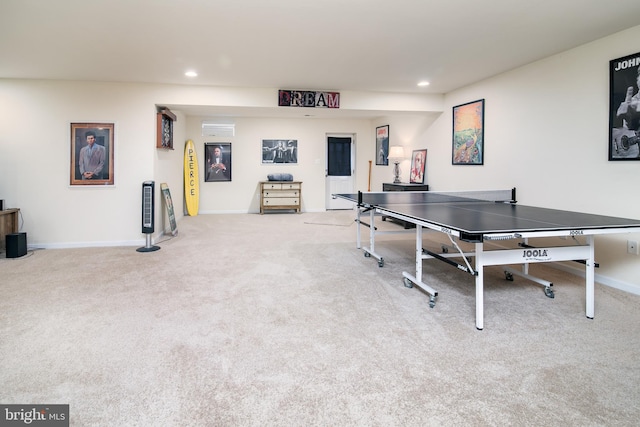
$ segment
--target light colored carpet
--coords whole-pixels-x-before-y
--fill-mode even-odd
[[[420,289],[403,287],[401,271],[412,271],[413,236],[391,235],[378,239],[378,251],[386,257],[384,269],[356,249],[353,211],[323,213],[204,215],[180,220],[178,237],[159,243],[160,251],[140,254],[132,247],[37,250],[20,259],[0,259],[0,403],[69,403],[72,426],[625,426],[636,426],[640,417],[640,297],[596,285],[596,318],[585,318],[583,279],[543,265],[533,265],[531,271],[554,282],[555,299],[546,298],[540,286],[520,278],[508,283],[499,267],[485,271],[485,330],[475,330],[474,278],[442,262],[424,262],[425,280],[440,292],[435,309],[428,308],[428,298]]]

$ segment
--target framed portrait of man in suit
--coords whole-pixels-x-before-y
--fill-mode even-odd
[[[232,156],[231,143],[205,143],[205,169],[204,182],[231,181],[232,173]]]
[[[114,186],[114,123],[71,123],[70,130],[70,186]]]

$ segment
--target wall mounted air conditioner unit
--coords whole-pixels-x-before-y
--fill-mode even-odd
[[[207,120],[202,122],[202,136],[209,137],[231,137],[235,136],[235,123],[231,123],[227,122],[223,123],[218,121],[211,121]]]

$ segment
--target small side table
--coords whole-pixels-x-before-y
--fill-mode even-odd
[[[19,215],[20,209],[15,208],[0,211],[0,251],[7,249],[5,243],[6,241],[6,235],[16,233],[19,231]]]

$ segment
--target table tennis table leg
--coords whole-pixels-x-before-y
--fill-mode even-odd
[[[423,243],[423,228],[420,224],[416,224],[415,268],[416,272],[415,276],[403,271],[403,277],[404,285],[409,288],[413,287],[414,284],[422,289],[430,295],[430,299],[429,304],[432,309],[435,306],[436,298],[438,294],[434,289],[426,284],[422,280],[422,263],[424,258],[422,245]]]
[[[358,206],[356,207],[357,211],[356,216],[357,227],[356,231],[357,235],[357,241],[356,243],[357,249],[361,249],[361,217],[362,209]]]
[[[595,291],[595,256],[594,243],[595,239],[594,235],[585,236],[589,247],[589,259],[586,260],[586,275],[585,273],[586,281],[586,317],[590,319],[594,318],[595,311],[594,307]]]
[[[370,247],[363,247],[364,255],[366,257],[370,257],[372,256],[378,260],[379,267],[384,267],[384,259],[380,255],[375,252],[375,236],[376,232],[375,221],[375,209],[370,209],[370,223],[369,227],[370,231]]]
[[[476,276],[475,280],[476,302],[476,327],[479,331],[483,329],[483,275],[484,271],[483,258],[484,251],[483,250],[483,242],[477,242],[475,245],[475,264]]]

